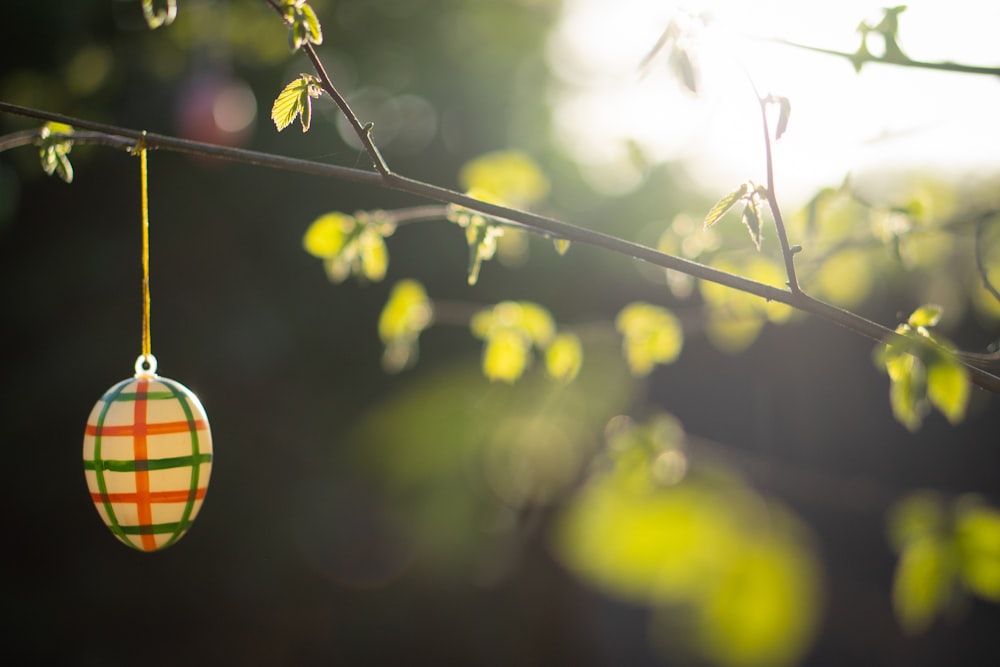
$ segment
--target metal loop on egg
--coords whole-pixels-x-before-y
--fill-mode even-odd
[[[146,377],[153,377],[156,375],[157,365],[157,361],[154,355],[150,354],[143,354],[138,357],[135,363],[135,378]]]

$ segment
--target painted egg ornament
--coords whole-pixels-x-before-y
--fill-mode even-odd
[[[156,375],[156,359],[151,355],[142,355],[137,359],[135,376],[117,383],[105,392],[91,412],[86,425],[83,446],[84,470],[91,497],[102,520],[119,540],[135,549],[147,552],[160,550],[173,544],[185,534],[202,506],[212,467],[212,439],[206,414],[198,398],[184,384]]]

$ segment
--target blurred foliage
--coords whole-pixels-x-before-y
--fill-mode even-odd
[[[469,196],[487,202],[509,207],[525,209],[545,198],[550,188],[549,180],[534,161],[524,151],[507,150],[492,152],[475,158],[465,164],[459,172],[459,181]],[[522,232],[487,220],[486,216],[459,206],[449,205],[447,218],[464,229],[470,250],[468,274],[468,285],[475,285],[479,278],[482,262],[492,259],[499,249],[502,258],[506,254],[509,263],[517,264],[517,259],[510,257],[522,255],[524,251]],[[509,239],[506,250],[503,246],[503,238]]]
[[[615,326],[624,337],[623,348],[626,360],[633,375],[640,376],[648,375],[656,365],[665,365],[673,362],[680,354],[683,344],[683,331],[677,318],[667,309],[646,303],[637,302],[625,306],[616,317]]]
[[[635,389],[609,341],[588,350],[588,361],[571,384],[553,383],[542,373],[528,369],[515,387],[504,383],[485,383],[478,368],[460,365],[417,376],[360,419],[352,439],[390,498],[398,500],[397,509],[406,519],[399,522],[423,567],[470,576],[497,576],[509,569],[525,537],[520,517],[533,506],[549,504],[572,491],[587,461],[599,446],[599,436],[606,422],[631,402]]]
[[[388,269],[389,257],[384,238],[395,232],[395,224],[376,213],[359,212],[354,216],[333,212],[319,217],[310,224],[303,239],[303,245],[308,253],[323,260],[324,267],[331,280],[340,283],[352,275],[368,281],[379,282],[384,278]]]
[[[278,6],[285,21],[289,28],[289,49],[294,52],[298,50],[307,44],[319,45],[323,43],[323,38],[321,25],[313,8],[304,0],[281,0]]]
[[[383,355],[383,368],[389,372],[396,372],[413,365],[416,361],[418,349],[417,343],[420,333],[433,323],[433,307],[422,284],[412,279],[404,279],[395,284],[379,318],[378,325],[379,336],[385,347]]]
[[[977,496],[964,496],[950,503],[932,491],[918,491],[898,502],[888,513],[888,526],[890,542],[899,556],[893,587],[893,602],[897,617],[904,630],[912,635],[925,631],[938,615],[953,616],[961,612],[964,596],[972,595],[994,602],[1000,602],[1000,511],[986,504]]]
[[[652,629],[659,645],[669,648],[671,654],[686,650],[718,664],[740,666],[793,664],[810,644],[819,615],[819,567],[806,532],[788,510],[757,495],[730,470],[710,464],[689,471],[682,428],[674,418],[660,414],[641,424],[620,416],[608,424],[606,448],[596,458],[584,487],[568,502],[557,526],[555,541],[558,556],[583,578],[613,595],[661,610]]]
[[[956,357],[954,346],[946,339],[932,330],[941,320],[941,307],[926,304],[914,311],[906,323],[900,325],[895,331],[903,338],[894,340],[879,348],[876,354],[876,362],[890,377],[890,401],[894,416],[911,431],[919,428],[923,418],[933,405],[953,424],[963,421],[970,396],[971,384],[968,372]]]

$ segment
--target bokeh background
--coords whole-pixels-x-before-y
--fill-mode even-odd
[[[303,232],[319,214],[424,204],[401,194],[264,169],[158,152],[151,154],[153,345],[161,373],[197,391],[210,416],[217,456],[206,504],[190,533],[174,547],[153,556],[127,550],[104,529],[88,497],[80,460],[83,424],[102,391],[131,374],[140,334],[138,161],[112,148],[76,146],[72,185],[44,176],[31,146],[0,154],[0,302],[3,306],[0,439],[6,449],[3,652],[18,664],[571,665],[715,664],[684,642],[684,609],[657,609],[574,571],[554,538],[608,426],[672,413],[687,433],[684,467],[723,470],[806,526],[817,592],[802,614],[817,620],[791,661],[809,665],[989,665],[1000,661],[998,608],[971,596],[917,637],[906,636],[893,614],[891,591],[895,558],[886,533],[886,509],[915,488],[979,494],[996,503],[1000,482],[997,399],[976,391],[966,421],[955,427],[933,414],[915,434],[894,422],[871,342],[816,318],[766,324],[756,337],[722,351],[704,307],[710,296],[668,289],[662,275],[596,249],[573,246],[564,258],[537,239],[513,263],[488,262],[476,287],[467,286],[465,234],[447,221],[402,226],[388,241],[391,260],[385,282],[333,284],[302,247]],[[739,182],[705,184],[704,171],[623,139],[629,178],[601,188],[600,169],[567,147],[554,102],[580,81],[559,80],[551,35],[565,8],[556,0],[314,0],[327,37],[319,52],[398,172],[453,188],[462,164],[485,152],[514,147],[529,152],[549,176],[553,192],[538,209],[582,225],[656,246]],[[128,127],[352,166],[366,167],[366,159],[339,128],[334,105],[319,100],[313,130],[276,132],[268,117],[272,98],[309,63],[288,51],[286,30],[262,1],[183,0],[174,26],[147,31],[137,1],[13,2],[0,11],[0,99]],[[814,282],[820,291],[864,275],[863,285],[839,296],[864,315],[893,326],[930,297],[946,306],[949,337],[978,351],[997,338],[996,313],[975,287],[970,226],[940,232],[932,229],[895,255],[867,236],[843,274]],[[535,367],[514,387],[487,381],[479,371],[481,347],[460,315],[508,298],[536,301],[585,340],[584,370],[577,382],[562,390]],[[985,169],[958,188],[945,174],[882,169],[855,177],[870,203],[837,200],[829,216],[883,225],[891,209],[919,199],[936,225],[997,205],[995,181]],[[687,341],[679,360],[638,381],[628,375],[611,322],[624,304],[638,299],[667,306],[683,321]],[[394,281],[415,277],[449,316],[422,336],[417,366],[396,376],[383,372],[376,322]],[[740,268],[754,254],[737,220],[729,220],[715,258]],[[4,133],[38,125],[3,115]]]

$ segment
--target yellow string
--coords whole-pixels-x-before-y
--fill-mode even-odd
[[[143,276],[142,280],[143,302],[142,345],[142,355],[147,358],[151,356],[150,315],[151,302],[149,280],[149,222],[147,176],[147,154],[145,140],[145,131],[135,147],[140,157],[141,185],[142,244],[142,266]]]

